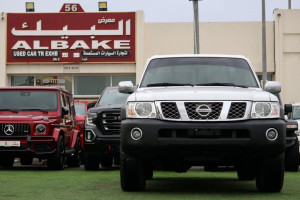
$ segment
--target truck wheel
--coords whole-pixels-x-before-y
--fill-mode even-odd
[[[98,170],[99,168],[99,162],[98,158],[95,158],[97,157],[91,155],[90,153],[85,152],[84,157],[84,166],[85,170]]]
[[[144,176],[146,180],[151,180],[153,177],[153,166],[151,162],[144,162]]]
[[[121,182],[121,187],[123,191],[142,191],[145,189],[146,183],[144,175],[144,169],[143,164],[141,159],[134,157],[130,156],[123,152],[121,152],[120,174]]]
[[[119,155],[114,155],[114,164],[116,165],[120,165],[120,155],[118,154]]]
[[[264,159],[266,160],[262,160],[258,169],[256,177],[256,186],[259,192],[280,192],[283,186],[284,176],[284,154],[280,154],[275,157],[269,158]]]
[[[81,150],[80,141],[80,137],[77,137],[76,142],[75,148],[75,152],[74,155],[68,158],[67,163],[69,167],[79,167],[81,163]]]
[[[1,157],[0,160],[0,165],[3,167],[1,168],[5,168],[8,169],[13,167],[14,162],[14,158],[12,157],[4,156],[6,157]]]
[[[243,181],[254,180],[255,178],[255,170],[256,172],[255,166],[249,163],[242,163],[237,166],[237,175],[239,180],[245,180]]]
[[[218,170],[218,166],[216,165],[205,165],[204,167],[204,171],[210,172],[214,172]]]
[[[300,158],[299,151],[299,142],[297,138],[296,137],[295,144],[287,148],[286,147],[285,158],[285,170],[288,171],[297,172],[299,168],[300,161],[299,156]]]
[[[25,157],[20,157],[20,163],[23,165],[31,165],[33,161],[33,157],[31,156],[23,156]]]
[[[101,159],[101,166],[105,168],[111,168],[113,163],[113,156],[103,156]]]
[[[62,135],[60,135],[57,143],[57,147],[55,153],[52,155],[48,157],[47,163],[49,168],[53,170],[63,170],[64,168],[65,162],[64,164],[65,156],[64,138]]]

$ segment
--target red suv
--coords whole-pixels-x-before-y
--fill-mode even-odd
[[[72,94],[62,88],[48,87],[6,87],[0,89],[0,166],[7,168],[13,167],[14,162],[14,158],[20,158],[21,164],[25,165],[32,164],[33,158],[46,159],[49,169],[64,169],[66,157],[68,166],[79,166],[81,150],[80,145],[80,136],[76,128],[75,111]]]

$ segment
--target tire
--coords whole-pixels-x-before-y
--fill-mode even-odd
[[[266,158],[266,159],[261,161],[258,168],[256,178],[256,186],[259,192],[271,192],[275,193],[276,192],[280,192],[283,186],[284,176],[284,154],[280,154],[275,157],[270,158]]]
[[[300,158],[299,151],[299,142],[297,138],[296,137],[295,144],[287,148],[286,147],[285,158],[285,169],[286,171],[297,172],[299,168],[300,161],[299,156]]]
[[[113,156],[106,156],[104,155],[101,159],[101,166],[105,168],[112,168],[113,160]]]
[[[239,180],[247,181],[252,180],[256,179],[255,178],[255,175],[256,169],[254,165],[250,163],[242,163],[237,166],[237,176]]]
[[[205,165],[204,167],[204,171],[210,172],[214,172],[218,170],[218,166],[216,165]]]
[[[64,168],[65,162],[65,154],[64,139],[63,135],[60,135],[58,139],[57,146],[55,153],[53,155],[49,156],[47,162],[49,169],[56,170],[63,170]]]
[[[26,156],[24,157],[20,157],[20,161],[21,165],[32,165],[33,159],[33,157],[31,156]]]
[[[99,170],[99,162],[98,158],[97,158],[93,156],[89,153],[85,152],[84,157],[84,166],[85,170],[96,171],[94,170]]]
[[[9,169],[13,167],[14,161],[14,157],[4,156],[6,157],[1,157],[0,160],[0,164],[2,168]]]
[[[121,152],[121,162],[120,169],[121,187],[123,191],[141,191],[145,190],[146,182],[144,175],[144,168],[142,160],[138,158],[130,156],[123,152]]]
[[[67,161],[68,167],[80,167],[81,161],[81,155],[82,153],[80,143],[80,137],[77,137],[76,142],[75,148],[75,152],[73,156],[69,157]]]
[[[153,166],[151,162],[144,162],[144,176],[146,180],[150,180],[153,179]]]
[[[116,165],[120,165],[120,153],[117,154],[119,155],[114,155],[114,164]]]

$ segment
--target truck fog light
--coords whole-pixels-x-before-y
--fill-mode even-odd
[[[138,140],[142,137],[142,133],[141,129],[137,128],[133,128],[131,131],[131,138],[134,140]]]
[[[36,127],[36,132],[41,135],[45,133],[46,131],[46,126],[43,124],[38,124]]]
[[[278,133],[276,129],[272,128],[268,129],[266,132],[266,136],[268,140],[273,141],[277,139],[278,135]]]
[[[90,142],[92,142],[95,138],[96,137],[95,133],[91,130],[86,130],[85,133],[85,141]]]

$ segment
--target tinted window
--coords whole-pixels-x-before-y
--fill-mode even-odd
[[[185,57],[180,58],[165,58],[155,59],[150,62],[142,81],[141,87],[146,87],[149,85],[159,83],[168,83],[187,84],[192,85],[212,83],[227,83],[231,84],[244,86],[249,87],[258,87],[255,77],[247,61],[243,59],[235,58],[224,58],[202,57]]]
[[[57,92],[53,91],[29,91],[24,90],[20,91],[0,91],[0,110],[14,110],[18,111],[27,110],[37,110],[52,111],[56,111],[58,106],[57,97]]]
[[[75,103],[74,106],[75,104],[75,109],[76,115],[81,115],[82,116],[86,115],[86,105],[83,103]]]
[[[125,104],[126,101],[129,95],[130,94],[119,93],[117,88],[112,88],[114,89],[106,89],[102,94],[98,103],[97,102],[97,106],[109,105],[116,104]]]

